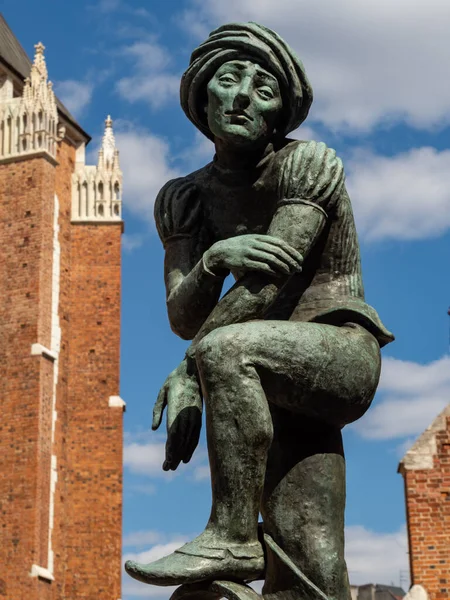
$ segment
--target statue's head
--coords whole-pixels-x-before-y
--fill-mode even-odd
[[[271,30],[254,23],[226,25],[211,33],[208,39],[193,52],[189,68],[183,76],[181,84],[181,105],[187,116],[199,130],[212,140],[219,138],[235,146],[249,145],[272,138],[276,135],[283,137],[298,127],[307,116],[312,100],[312,91],[301,62],[295,54],[279,36]]]

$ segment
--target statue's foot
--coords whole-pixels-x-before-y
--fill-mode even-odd
[[[194,540],[168,556],[148,564],[143,564],[132,561],[127,561],[125,568],[128,574],[139,581],[160,586],[171,586],[194,583],[219,579],[239,581],[250,581],[258,579],[264,568],[264,559],[262,547],[259,542],[249,544],[231,545],[224,547],[211,547],[202,545],[199,541]]]

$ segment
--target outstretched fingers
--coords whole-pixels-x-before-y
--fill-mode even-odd
[[[189,406],[179,413],[169,429],[166,445],[166,455],[163,470],[176,470],[182,460],[185,464],[189,462],[198,443],[201,427],[201,412],[197,407]]]

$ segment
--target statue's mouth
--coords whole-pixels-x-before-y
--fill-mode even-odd
[[[239,124],[243,122],[249,121],[253,121],[254,120],[249,114],[242,110],[234,110],[225,112],[226,117],[227,116],[231,118],[230,119],[231,123],[235,124]]]

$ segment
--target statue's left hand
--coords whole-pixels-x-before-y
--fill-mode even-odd
[[[202,410],[202,398],[200,388],[195,371],[190,366],[186,358],[167,378],[160,391],[154,408],[152,429],[156,430],[160,425],[165,407],[167,406],[167,431],[166,456],[163,466],[164,471],[176,470],[181,461],[188,464],[198,443],[201,428]]]

